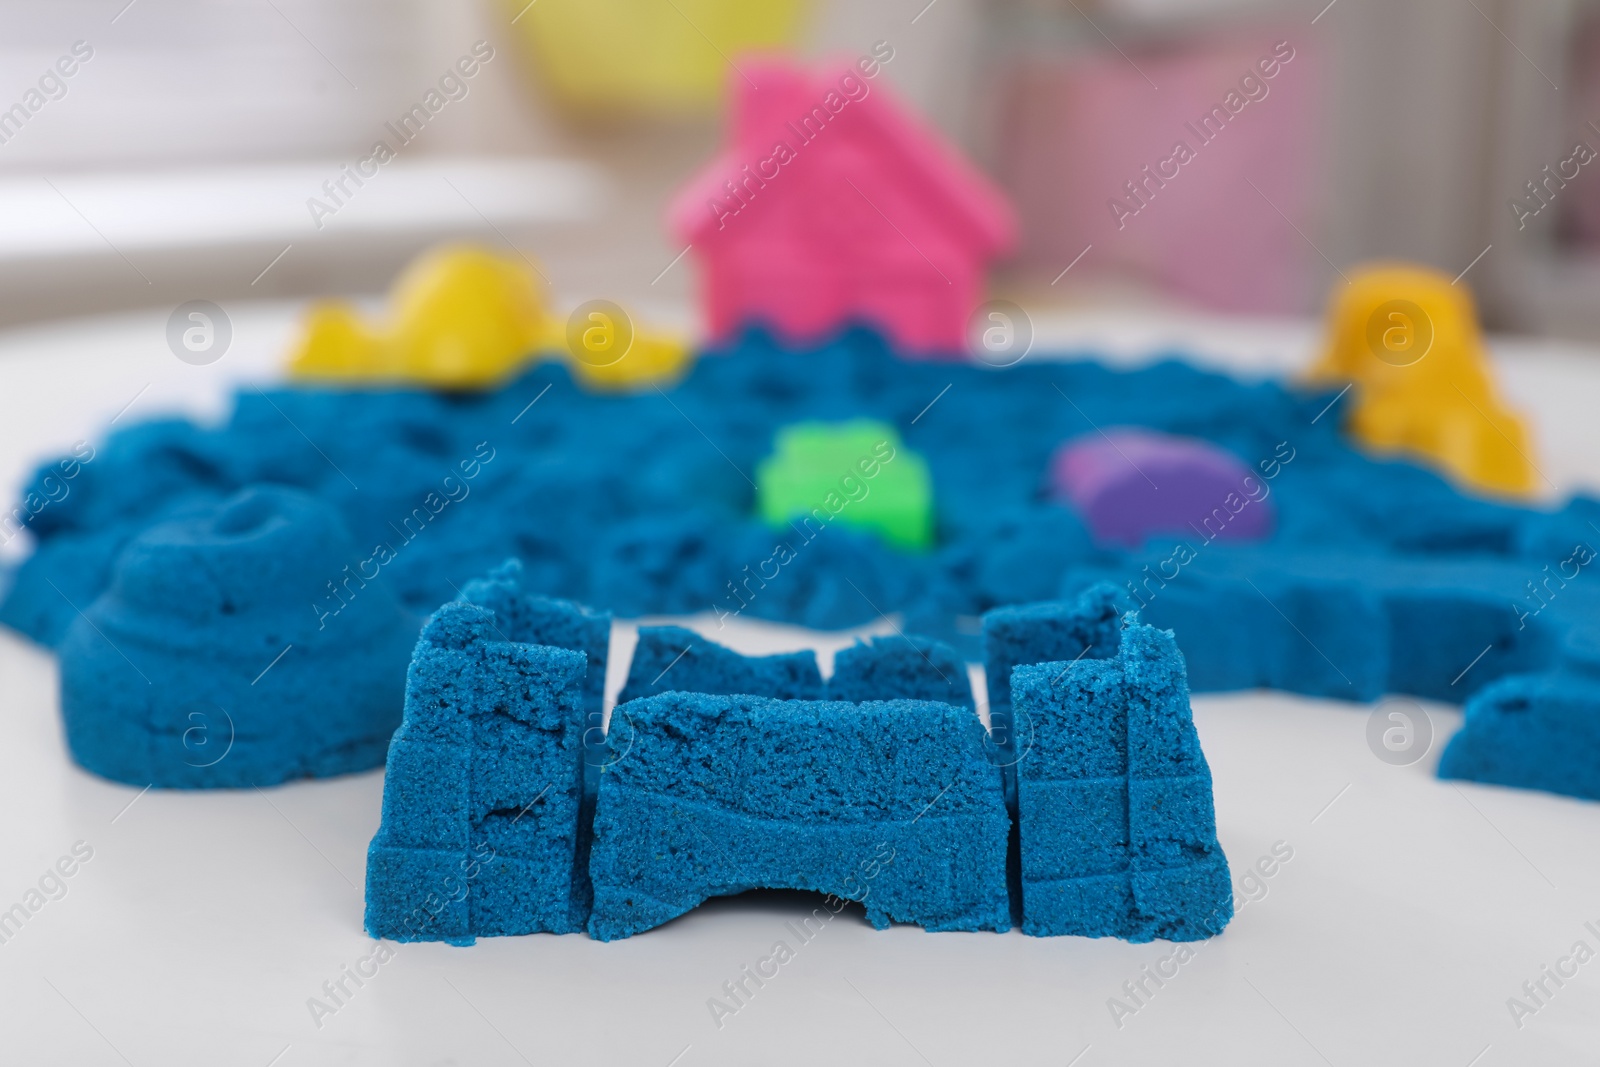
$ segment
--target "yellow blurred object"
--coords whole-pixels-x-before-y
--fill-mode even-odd
[[[525,364],[551,337],[538,279],[522,261],[467,244],[434,249],[414,260],[394,286],[390,301],[390,322],[385,326],[368,326],[351,306],[333,301],[314,306],[308,315],[305,334],[290,363],[290,373],[296,377],[352,381],[409,382],[450,389],[474,389],[495,386]]]
[[[344,303],[328,301],[315,304],[307,312],[303,336],[289,364],[290,375],[297,377],[334,378],[345,380],[391,377],[383,341],[361,321],[355,309]]]
[[[709,111],[721,98],[728,76],[728,65],[743,51],[782,49],[797,37],[806,0],[537,0],[504,0],[504,6],[530,47],[538,71],[560,102],[583,110],[685,113]]]
[[[622,358],[612,363],[594,364],[578,358],[571,359],[571,368],[578,382],[593,392],[614,392],[674,383],[685,375],[693,360],[693,353],[689,346],[675,339],[664,336],[636,336]]]
[[[523,260],[469,245],[452,245],[428,251],[413,261],[392,288],[388,325],[367,325],[352,306],[338,301],[315,304],[308,312],[304,334],[288,366],[293,377],[350,383],[411,384],[462,390],[493,388],[545,352],[560,351],[566,356],[575,380],[592,391],[623,391],[673,382],[684,376],[694,357],[688,345],[667,337],[637,333],[628,312],[608,300],[592,300],[580,306],[565,325],[547,315],[536,275]]]
[[[1470,293],[1441,273],[1407,264],[1376,264],[1362,269],[1331,299],[1328,320],[1328,347],[1308,377],[1315,384],[1353,383],[1355,404],[1345,426],[1359,441],[1377,452],[1410,454],[1428,459],[1463,485],[1496,494],[1525,495],[1535,487],[1537,472],[1529,457],[1531,449],[1525,423],[1497,396]]]

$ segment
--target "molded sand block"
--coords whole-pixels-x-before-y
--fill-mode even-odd
[[[1267,603],[1270,613],[1261,636],[1265,646],[1263,686],[1307,695],[1359,701],[1376,700],[1387,690],[1392,652],[1386,629],[1387,618],[1383,597],[1354,577],[1340,580],[1283,576],[1268,572],[1247,583],[1250,595]]]
[[[1115,654],[1120,642],[1122,597],[1110,583],[1099,583],[1083,591],[1075,601],[1056,601],[999,608],[984,614],[982,624],[991,731],[1005,767],[1012,768],[1017,750],[1012,721],[1011,678],[1016,665],[1081,658],[1104,658]],[[1014,783],[1008,770],[1008,793]]]
[[[1197,638],[1194,652],[1185,649],[1186,659],[1202,660],[1204,648],[1217,644],[1220,635],[1250,648],[1254,674],[1242,687],[1270,688],[1312,696],[1359,701],[1375,700],[1387,691],[1391,662],[1389,624],[1382,595],[1355,579],[1333,580],[1264,570],[1248,578],[1195,578],[1207,594],[1189,599],[1168,596],[1174,589],[1163,590],[1140,614],[1152,625]]]
[[[425,940],[471,941],[476,936],[581,930],[588,917],[589,901],[583,819],[583,746],[586,657],[584,652],[503,639],[502,634],[536,629],[554,619],[563,631],[575,620],[513,589],[515,571],[504,567],[474,591],[505,606],[505,614],[463,601],[446,604],[426,623],[406,676],[405,718],[389,749],[381,825],[369,848],[365,924],[370,936],[402,941]],[[589,627],[585,619],[571,633]]]
[[[897,636],[860,641],[836,654],[833,673],[827,684],[828,699],[854,702],[897,699],[924,700],[973,707],[973,699],[966,665],[953,649],[941,642],[915,635]]]
[[[771,527],[784,531],[793,528],[809,537],[837,518],[842,524],[878,534],[889,546],[912,551],[928,548],[933,537],[932,485],[926,461],[903,445],[894,426],[874,420],[859,419],[837,424],[806,422],[784,427],[776,436],[774,451],[756,470],[757,496],[761,518]]]
[[[536,594],[527,589],[523,564],[519,559],[509,559],[483,578],[468,582],[462,589],[462,599],[495,612],[497,638],[507,641],[569,649],[584,653],[588,662],[582,689],[587,732],[596,738],[595,746],[602,744],[597,735],[603,724],[603,696],[611,629],[610,612],[595,612],[579,604]]]
[[[1234,913],[1227,863],[1216,837],[1210,772],[1193,727],[1183,661],[1171,633],[1135,623],[1123,630],[1115,657],[1017,666],[1011,678],[1016,713],[1031,722],[1030,746],[1016,762],[1023,932],[1034,935],[1115,936],[1133,941],[1205,939],[1221,931]]]
[[[674,691],[714,694],[745,694],[786,699],[820,699],[825,691],[814,653],[810,650],[759,657],[746,657],[680,626],[641,627],[626,683],[618,699],[619,705],[645,696]]]
[[[1256,688],[1264,685],[1270,669],[1269,655],[1277,650],[1281,642],[1260,640],[1270,627],[1283,627],[1282,618],[1242,579],[1193,573],[1153,591],[1136,584],[1121,601],[1130,610],[1144,599],[1138,616],[1149,625],[1176,633],[1188,667],[1188,681],[1193,691],[1224,691]],[[1115,576],[1096,570],[1090,573],[1073,573],[1063,580],[1061,593],[1070,596],[1099,582],[1117,584]]]
[[[264,486],[246,490],[201,514],[157,525],[140,534],[119,556],[108,588],[70,628],[60,648],[63,716],[73,759],[97,774],[133,785],[181,788],[247,787],[361,771],[381,765],[402,707],[404,664],[416,633],[416,618],[402,609],[381,577],[340,586],[347,600],[336,617],[319,616],[315,606],[358,556],[343,523],[330,506],[291,489]]]
[[[1384,594],[1355,579],[1302,574],[1264,566],[1235,572],[1190,566],[1166,581],[1156,570],[1172,563],[1170,558],[1162,564],[1146,564],[1131,578],[1122,579],[1123,602],[1149,625],[1174,631],[1189,666],[1189,684],[1194,691],[1269,688],[1334,699],[1368,701],[1391,690],[1391,620]],[[1117,582],[1109,571],[1070,572],[1062,587],[1068,595],[1095,583]],[[1433,642],[1445,621],[1437,620],[1408,636],[1414,641]]]
[[[1382,596],[1388,617],[1389,666],[1387,691],[1458,703],[1481,687],[1486,680],[1542,669],[1553,659],[1554,643],[1545,630],[1546,623],[1534,618],[1519,620],[1516,605],[1508,607],[1505,598],[1461,588],[1426,588],[1388,591]]]
[[[584,779],[579,824],[586,828],[591,822],[600,766],[605,760],[603,698],[611,628],[611,614],[592,611],[573,602],[541,596],[528,591],[522,561],[511,558],[484,577],[467,583],[461,593],[462,599],[495,612],[497,637],[508,641],[567,649],[584,653],[587,668],[583,681],[583,729],[581,738]],[[586,830],[578,835],[576,869],[586,877],[589,837]]]
[[[1502,678],[1477,694],[1466,704],[1463,726],[1451,739],[1438,765],[1440,778],[1464,779],[1600,800],[1600,687],[1593,678],[1554,672]]]
[[[1080,437],[1058,448],[1052,460],[1050,475],[1053,496],[1075,507],[1099,543],[1138,547],[1155,534],[1172,533],[1233,541],[1262,540],[1273,530],[1275,507],[1268,502],[1266,484],[1239,458],[1208,441],[1135,429],[1114,429]]]
[[[1004,870],[1009,826],[998,771],[985,759],[982,726],[970,709],[913,701],[856,704],[672,693],[633,702],[619,709],[633,725],[628,737],[607,739],[618,757],[602,770],[590,867],[596,896],[588,931],[601,941],[623,937],[661,925],[712,897],[760,887],[814,890],[861,902],[874,927],[909,921],[931,930],[1006,930],[1011,922]]]

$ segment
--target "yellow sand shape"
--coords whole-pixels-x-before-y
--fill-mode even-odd
[[[661,337],[635,336],[628,323],[621,357],[606,356],[602,367],[590,351],[571,352],[566,326],[549,315],[536,271],[525,260],[471,245],[449,245],[425,252],[411,263],[392,288],[387,322],[373,326],[353,307],[343,302],[321,302],[309,310],[303,335],[290,359],[289,373],[296,378],[372,384],[414,384],[453,390],[487,389],[501,384],[543,353],[564,352],[578,381],[595,390],[627,389],[676,379],[692,359],[688,346]],[[627,314],[610,305],[624,320]]]
[[[1345,428],[1359,441],[1376,452],[1409,454],[1427,459],[1464,486],[1496,494],[1525,495],[1534,488],[1537,477],[1526,425],[1497,395],[1470,292],[1435,270],[1407,264],[1381,263],[1365,267],[1335,291],[1328,310],[1328,346],[1308,377],[1315,384],[1353,383],[1353,401]]]
[[[687,345],[678,340],[664,337],[637,335],[624,356],[615,363],[595,364],[574,358],[569,365],[576,380],[593,392],[618,392],[675,383],[685,375],[692,362],[693,353]]]

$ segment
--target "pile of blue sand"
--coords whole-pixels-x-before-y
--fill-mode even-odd
[[[1232,914],[1226,864],[1215,838],[1209,774],[1191,723],[1182,662],[1170,635],[1101,616],[1112,591],[1099,587],[1074,605],[1013,613],[1009,649],[1019,661],[1058,649],[1064,632],[1087,633],[1109,658],[1015,668],[1019,708],[1036,725],[1034,747],[1014,755],[1023,773],[1021,839],[992,749],[965,686],[940,683],[968,701],[778,699],[758,693],[662,691],[617,706],[600,761],[587,766],[580,737],[587,654],[539,641],[600,648],[600,616],[525,592],[521,567],[513,560],[439,610],[426,624],[408,675],[405,720],[390,750],[381,825],[369,852],[366,926],[375,937],[466,942],[480,935],[581,930],[605,941],[670,922],[707,899],[760,887],[809,890],[860,903],[873,926],[913,922],[931,930],[1007,930],[1020,915],[1026,933],[1185,939],[1218,933]],[[934,685],[935,669],[964,670],[947,645],[913,636],[862,643],[840,654],[848,673],[831,687],[840,692]],[[737,686],[792,686],[796,659],[747,657],[695,636],[696,665],[681,676]],[[653,648],[641,639],[647,672],[690,631],[672,630]],[[598,796],[584,803],[585,770],[598,765]],[[1007,870],[1020,851],[1023,879]]]
[[[599,940],[613,940],[662,924],[709,898],[757,887],[815,890],[860,902],[874,927],[912,921],[932,930],[1006,930],[1011,924],[1004,869],[1009,823],[995,767],[985,759],[982,726],[970,709],[915,701],[851,703],[669,693],[625,706],[632,728],[627,755],[604,767],[595,819],[591,870],[595,899],[588,932]]]
[[[61,641],[62,710],[72,757],[94,773],[132,785],[180,788],[250,787],[358,771],[380,765],[400,715],[403,677],[418,622],[381,582],[347,590],[336,626],[309,611],[357,557],[349,533],[332,507],[295,490],[260,485],[217,503],[197,504],[137,534],[118,556],[104,592],[88,601]]]
[[[1287,549],[1338,550],[1400,562],[1419,557],[1446,559],[1468,572],[1483,558],[1531,563],[1530,580],[1600,514],[1600,504],[1584,499],[1555,514],[1471,499],[1420,467],[1369,459],[1346,445],[1331,416],[1312,423],[1329,398],[1298,395],[1273,382],[1245,383],[1174,361],[1122,372],[1087,361],[1027,361],[1007,369],[900,361],[870,334],[852,331],[815,350],[790,351],[752,333],[731,351],[707,353],[672,394],[590,394],[575,386],[559,363],[540,364],[498,393],[468,395],[294,387],[240,393],[231,419],[212,429],[170,419],[116,431],[82,468],[72,493],[28,519],[39,546],[15,578],[0,619],[46,644],[56,644],[74,614],[45,578],[83,604],[105,586],[116,547],[172,510],[262,481],[301,487],[338,507],[363,549],[366,574],[380,567],[410,608],[422,614],[457,593],[455,586],[512,555],[524,559],[533,588],[633,616],[716,611],[826,628],[863,624],[888,610],[908,613],[909,629],[945,637],[953,620],[1003,605],[1056,597],[1067,572],[1089,566],[1124,568],[1130,581],[1150,554],[1096,549],[1075,513],[1041,498],[1050,455],[1059,443],[1101,425],[1141,426],[1208,439],[1259,470],[1280,517],[1272,537],[1249,550],[1264,561]],[[806,541],[772,532],[756,515],[749,473],[782,427],[807,419],[840,421],[856,416],[890,421],[931,467],[938,543],[931,554],[898,553],[867,534],[836,524]]]
[[[469,942],[477,935],[580,931],[589,915],[588,842],[584,798],[585,681],[595,619],[579,607],[526,597],[515,585],[514,571],[504,569],[465,591],[499,605],[499,610],[462,600],[446,604],[426,623],[407,674],[404,720],[389,749],[381,825],[368,853],[365,927],[374,938]],[[574,641],[578,650],[529,642],[537,638]]]
[[[294,387],[241,393],[229,420],[213,428],[172,420],[123,427],[79,465],[71,493],[29,513],[26,524],[38,543],[0,602],[0,621],[50,646],[59,644],[77,613],[109,587],[117,553],[144,529],[263,483],[299,488],[337,509],[361,549],[349,575],[387,585],[418,615],[456,594],[456,586],[512,555],[524,559],[529,587],[631,616],[704,612],[834,628],[900,612],[906,629],[935,636],[976,659],[968,621],[1000,606],[1074,596],[1090,579],[1111,579],[1154,626],[1175,626],[1196,690],[1264,685],[1362,700],[1386,689],[1461,702],[1506,674],[1560,673],[1563,686],[1600,686],[1572,649],[1600,644],[1600,584],[1590,579],[1600,502],[1582,497],[1549,511],[1468,497],[1423,468],[1361,455],[1340,434],[1331,395],[1300,395],[1275,382],[1245,383],[1173,360],[1119,371],[1085,360],[1030,359],[1008,369],[899,361],[872,333],[851,330],[811,350],[786,350],[758,332],[703,358],[672,394],[587,394],[555,363],[540,364],[499,392],[473,395]],[[1099,426],[1133,426],[1206,440],[1253,469],[1278,518],[1271,536],[1255,545],[1228,544],[1203,530],[1130,548],[1096,548],[1078,516],[1043,493],[1054,448]],[[785,425],[856,418],[887,421],[930,466],[937,541],[928,553],[900,553],[871,535],[836,522],[819,533],[772,531],[757,517],[750,473]],[[332,630],[356,581],[346,575],[304,612]],[[1235,620],[1271,640],[1231,642]],[[46,465],[28,488],[38,500],[57,466]]]
[[[1115,656],[1016,666],[1010,681],[1015,714],[1029,723],[1028,746],[1016,762],[1023,931],[1035,935],[1115,936],[1132,941],[1205,939],[1220,931],[1234,913],[1228,867],[1216,838],[1211,776],[1192,723],[1183,659],[1171,634],[1136,622],[1130,614]]]

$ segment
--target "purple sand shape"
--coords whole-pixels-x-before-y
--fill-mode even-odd
[[[1051,460],[1051,497],[1075,507],[1098,542],[1140,547],[1153,534],[1191,532],[1209,540],[1251,541],[1264,539],[1273,528],[1274,510],[1263,492],[1263,483],[1238,458],[1207,441],[1134,429],[1115,429],[1080,437],[1061,446]]]

